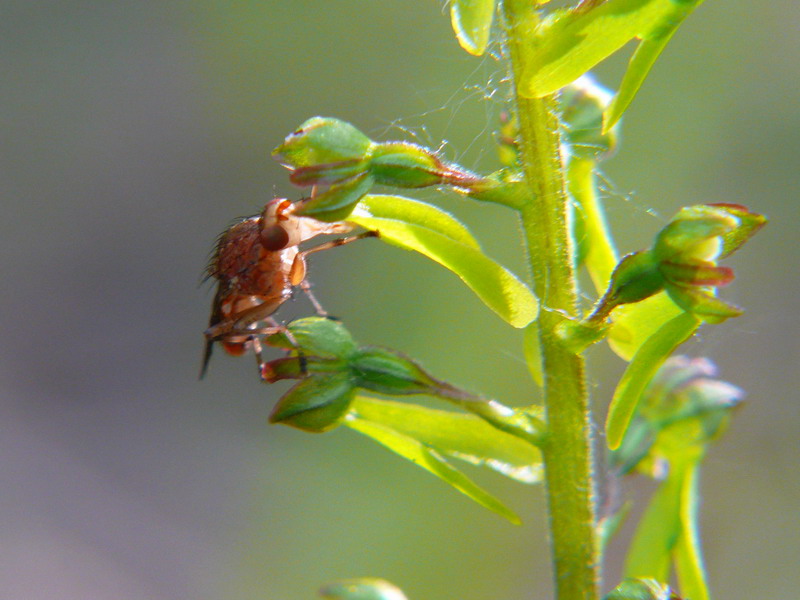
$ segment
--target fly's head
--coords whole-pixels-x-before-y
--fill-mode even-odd
[[[347,233],[352,230],[352,226],[343,222],[335,222],[331,223],[320,221],[311,217],[300,216],[295,214],[295,210],[300,204],[295,204],[286,199],[274,199],[266,205],[260,217],[260,238],[262,246],[269,251],[278,251],[298,245],[319,235]]]
[[[260,217],[260,238],[261,244],[267,251],[276,252],[297,245],[303,241],[301,229],[301,219],[293,215],[293,205],[290,200],[277,198],[267,203]]]

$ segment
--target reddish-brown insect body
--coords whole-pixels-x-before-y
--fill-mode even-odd
[[[268,203],[260,215],[248,218],[230,227],[220,238],[208,269],[208,275],[218,281],[208,329],[205,333],[206,341],[201,377],[205,374],[215,341],[220,341],[227,353],[241,356],[253,345],[258,355],[260,346],[254,336],[281,329],[275,322],[266,330],[257,328],[258,322],[267,320],[291,296],[294,286],[301,286],[308,293],[318,312],[324,314],[309,291],[306,280],[305,256],[313,252],[337,246],[362,237],[377,235],[371,232],[348,238],[342,238],[302,251],[298,245],[319,235],[345,233],[353,229],[350,225],[342,222],[328,223],[292,214],[296,206],[286,199],[275,199]]]

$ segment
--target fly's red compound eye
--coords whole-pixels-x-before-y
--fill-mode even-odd
[[[290,237],[288,232],[284,228],[276,224],[263,227],[260,233],[260,240],[263,247],[269,251],[278,251],[287,247],[290,242]]]

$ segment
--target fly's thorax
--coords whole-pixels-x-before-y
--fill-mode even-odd
[[[253,264],[258,261],[262,250],[260,238],[260,226],[258,217],[253,217],[232,226],[220,237],[211,269],[211,275],[221,281],[229,282],[234,281]]]

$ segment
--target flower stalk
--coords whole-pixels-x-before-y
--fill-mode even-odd
[[[544,397],[548,434],[541,448],[544,460],[552,553],[555,572],[556,596],[558,600],[596,600],[598,596],[598,575],[595,507],[588,397],[583,357],[565,348],[555,333],[559,324],[576,313],[577,294],[574,270],[574,248],[567,229],[567,197],[565,172],[561,155],[557,98],[553,95],[536,98],[526,98],[518,87],[540,18],[534,4],[528,0],[503,0],[502,7],[506,23],[506,39],[514,83],[514,102],[519,124],[520,161],[531,197],[520,211],[535,291],[541,302],[539,330],[544,381]]]

